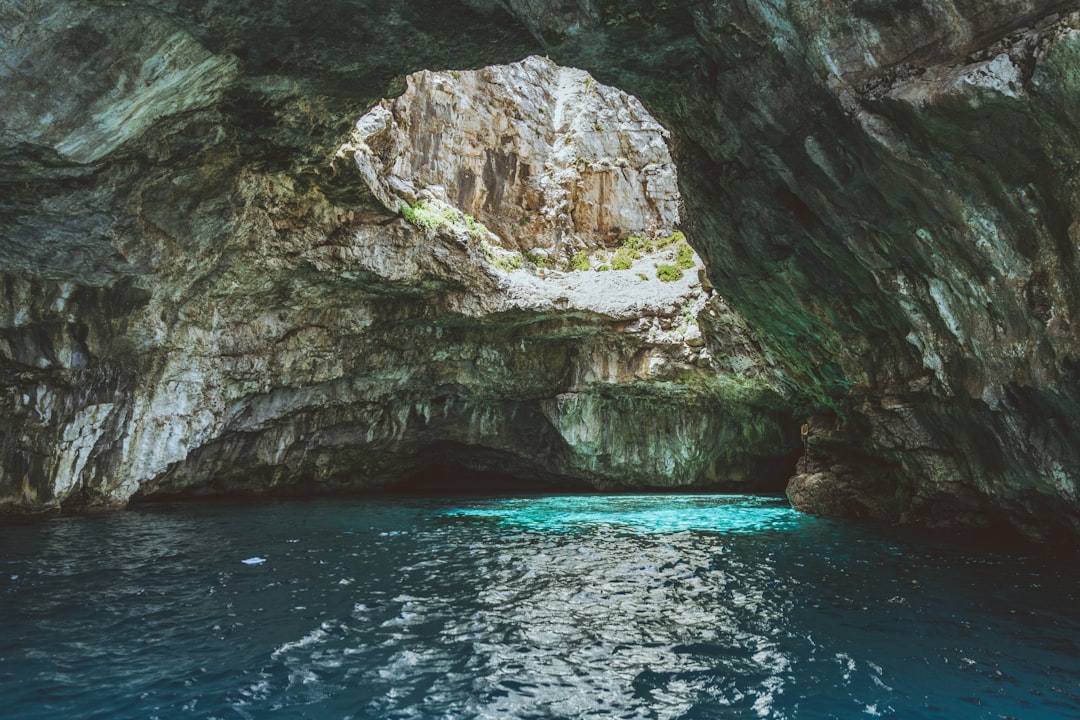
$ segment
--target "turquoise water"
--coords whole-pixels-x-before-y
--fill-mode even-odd
[[[67,518],[0,527],[0,716],[7,718],[947,718],[1080,718],[1080,577],[1077,552],[999,543],[992,546],[807,517],[768,497],[667,496],[337,499],[286,503],[187,505],[99,517]]]

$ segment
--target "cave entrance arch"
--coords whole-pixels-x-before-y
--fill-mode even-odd
[[[555,482],[574,477],[595,487],[778,489],[786,478],[769,459],[788,454],[781,408],[770,407],[762,357],[734,353],[709,339],[717,332],[743,349],[755,347],[746,328],[705,280],[701,261],[679,228],[682,210],[677,170],[668,148],[669,134],[634,96],[598,82],[586,72],[531,55],[520,62],[468,71],[422,71],[407,77],[403,94],[377,104],[356,122],[355,131],[338,154],[352,157],[369,190],[396,220],[391,250],[382,231],[357,230],[365,271],[394,282],[435,289],[439,316],[426,316],[439,338],[412,372],[435,381],[411,388],[414,415],[425,419],[410,431],[410,448],[452,444],[454,462],[485,472],[517,467],[516,475]],[[438,394],[442,417],[432,422],[431,399]]]

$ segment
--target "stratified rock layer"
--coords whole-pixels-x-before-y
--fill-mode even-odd
[[[363,113],[409,88],[403,77],[422,68],[469,70],[541,52],[638,96],[670,128],[685,207],[682,222],[727,303],[699,322],[712,361],[784,384],[797,422],[810,418],[809,455],[790,488],[802,509],[941,525],[1009,522],[1033,537],[1080,531],[1080,398],[1074,324],[1078,298],[1080,23],[1073,1],[1003,0],[819,3],[523,0],[385,4],[364,0],[264,3],[157,0],[121,5],[15,1],[0,6],[3,93],[0,229],[4,282],[0,375],[7,424],[0,431],[4,497],[31,508],[63,496],[126,498],[129,472],[155,473],[176,490],[265,456],[266,483],[324,476],[278,460],[279,447],[321,446],[314,433],[408,427],[388,398],[430,394],[451,371],[479,365],[465,350],[435,364],[402,359],[443,311],[466,318],[429,339],[433,346],[521,345],[492,340],[521,307],[486,316],[453,272],[386,251],[416,232],[390,216],[347,157],[333,158]],[[544,323],[579,325],[580,335],[538,325],[546,354],[573,354],[586,340],[611,342],[626,360],[619,322],[582,312],[545,315]],[[311,404],[260,430],[229,430],[219,407],[306,392]],[[383,441],[378,452],[312,454],[335,468],[391,466],[405,446]],[[563,416],[598,417],[586,410],[552,413],[549,403],[571,385],[562,380],[529,397],[546,428]],[[445,203],[482,221],[484,201],[458,184]],[[369,417],[341,386],[345,376],[371,379]],[[392,282],[354,261],[359,246],[395,271]],[[495,219],[490,222],[509,253],[532,249]],[[450,259],[478,248],[445,238],[427,241]],[[705,428],[726,401],[686,413]],[[355,239],[371,223],[386,222],[377,242]],[[521,376],[554,378],[531,366]],[[566,462],[568,475],[590,463]]]

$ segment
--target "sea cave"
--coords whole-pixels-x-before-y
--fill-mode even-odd
[[[1080,349],[1070,323],[1080,307],[1080,9],[1062,0],[856,0],[842,5],[801,0],[446,0],[233,0],[7,0],[0,16],[0,510],[0,684],[17,717],[581,718],[1072,717],[1080,712],[1076,555],[1080,533]]]

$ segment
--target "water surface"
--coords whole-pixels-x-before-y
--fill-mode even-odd
[[[210,504],[0,527],[0,690],[6,718],[703,718],[1080,718],[1080,583],[1076,551],[1002,544],[993,547],[803,516],[776,499],[730,496],[591,496],[576,497],[340,499],[251,505]]]

